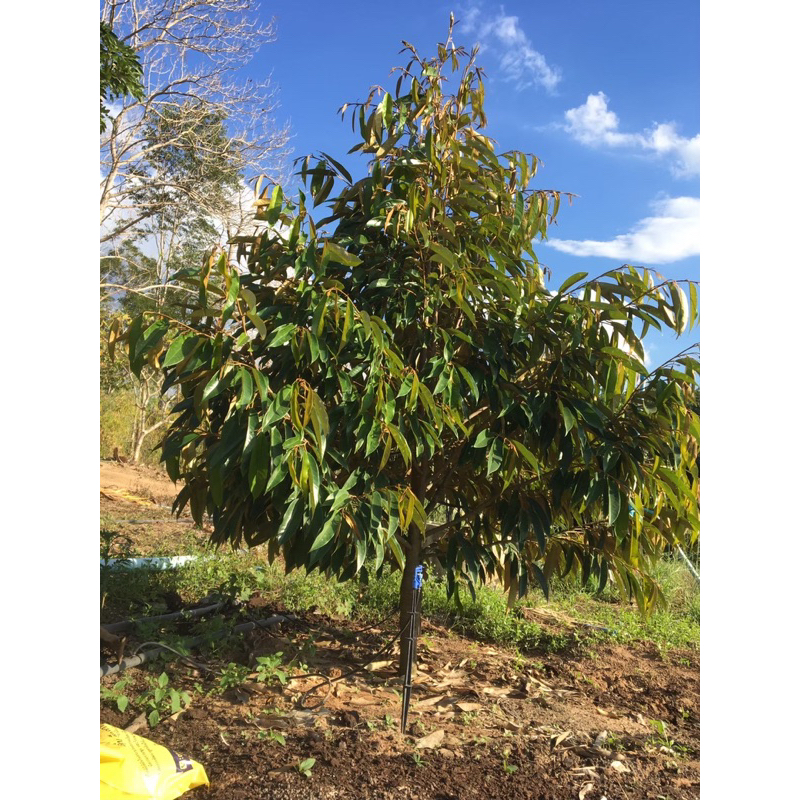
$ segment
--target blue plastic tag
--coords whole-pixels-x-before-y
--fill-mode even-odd
[[[424,568],[422,566],[418,566],[415,570],[413,585],[413,589],[420,589],[422,584],[423,576],[423,572]]]

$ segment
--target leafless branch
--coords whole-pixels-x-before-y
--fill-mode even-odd
[[[206,155],[227,157],[247,178],[263,174],[278,182],[287,174],[288,128],[275,122],[276,96],[269,76],[261,80],[241,80],[239,69],[249,64],[262,46],[275,40],[275,20],[261,23],[257,5],[250,0],[103,0],[100,18],[111,24],[118,37],[136,51],[143,66],[144,99],[129,99],[120,109],[101,138],[101,168],[100,199],[101,243],[118,242],[135,234],[139,224],[153,214],[153,207],[141,203],[142,188],[157,186],[164,179],[147,168],[148,157],[182,142],[174,139],[148,143],[148,125],[179,108],[181,112],[181,127],[178,140],[198,142],[195,136],[209,111],[225,119],[230,140]],[[177,194],[213,212],[231,216],[231,199],[193,196],[189,187],[175,187]]]

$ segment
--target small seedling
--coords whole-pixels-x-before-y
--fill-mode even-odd
[[[462,712],[460,716],[460,720],[463,725],[468,726],[474,724],[477,718],[477,712]]]
[[[514,671],[519,672],[523,671],[527,663],[527,661],[521,654],[517,653],[511,663],[511,667]]]
[[[609,732],[606,741],[606,745],[608,749],[613,750],[620,750],[621,740],[611,732]]]
[[[427,766],[427,762],[423,760],[419,752],[416,751],[412,753],[412,760],[416,767],[423,767]]]
[[[312,769],[316,762],[316,758],[310,757],[298,763],[296,766],[297,771],[306,778],[310,778],[311,776]]]
[[[123,692],[131,681],[131,676],[125,676],[114,684],[111,690],[101,686],[101,700],[107,701],[115,704],[120,712],[124,712],[130,704],[130,698]]]
[[[287,675],[285,671],[281,669],[283,652],[279,652],[271,656],[261,656],[256,659],[258,665],[256,668],[257,676],[256,681],[263,682],[269,684],[278,681],[281,685],[285,685],[287,681]]]
[[[284,736],[276,731],[271,730],[267,731],[262,730],[257,734],[257,738],[262,741],[266,740],[272,742],[274,742],[282,746],[285,746],[286,740]]]
[[[686,753],[686,748],[678,744],[672,739],[668,735],[666,723],[661,720],[650,720],[650,723],[656,732],[656,736],[651,739],[652,743],[661,748],[672,753],[681,752]]]
[[[190,697],[187,692],[181,692],[176,689],[169,687],[169,678],[167,674],[162,672],[157,679],[150,677],[150,688],[141,694],[134,702],[138,705],[144,705],[148,711],[147,718],[150,727],[155,727],[160,721],[163,713],[175,714],[190,703]]]
[[[225,690],[237,687],[246,681],[249,669],[245,666],[231,662],[221,672],[219,678],[219,685],[221,690]]]
[[[518,770],[518,766],[509,763],[508,759],[510,755],[510,748],[503,749],[503,768],[506,773],[510,775],[514,773]]]
[[[393,728],[395,723],[393,717],[387,713],[384,718],[384,723],[386,728],[389,729]]]

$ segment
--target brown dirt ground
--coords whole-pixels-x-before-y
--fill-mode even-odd
[[[673,651],[663,658],[654,646],[627,647],[600,645],[574,653],[527,653],[525,659],[500,648],[479,644],[424,622],[407,735],[398,732],[401,684],[396,676],[396,647],[370,667],[335,682],[326,697],[326,683],[303,700],[303,692],[321,682],[319,676],[291,680],[286,687],[266,687],[252,681],[225,694],[196,692],[202,675],[174,662],[165,668],[174,686],[193,694],[187,711],[139,733],[201,762],[212,785],[189,792],[186,798],[226,800],[299,800],[322,798],[349,800],[511,798],[522,800],[692,800],[699,797],[699,654]],[[335,679],[362,663],[392,639],[393,627],[359,630],[358,624],[307,613],[271,635],[262,631],[245,639],[243,653],[226,652],[224,657],[246,659],[280,651],[288,656],[313,635],[315,648],[305,659],[309,670]],[[132,513],[168,519],[151,497],[172,499],[176,488],[158,473],[105,464],[101,468],[102,490],[123,488],[151,505],[113,495],[101,501],[101,512],[109,519]],[[164,521],[130,528],[135,548],[146,554],[174,539],[184,535],[203,537],[204,533]],[[124,728],[136,718],[139,708],[122,712],[103,704],[100,721]],[[264,618],[273,612],[256,594],[244,612]],[[129,670],[131,697],[146,687],[144,670]],[[650,720],[664,721],[671,749],[659,741]],[[295,765],[309,757],[317,758],[310,777],[301,776]],[[285,736],[285,746],[267,737],[270,730]],[[119,676],[101,679],[110,688]],[[433,735],[433,747],[425,748],[425,737]]]
[[[209,531],[197,530],[187,511],[177,520],[171,513],[172,503],[181,487],[180,482],[176,487],[165,473],[145,466],[133,466],[105,460],[100,465],[100,529],[108,529],[117,534],[110,548],[110,557],[121,556],[181,555],[187,547],[206,544]]]

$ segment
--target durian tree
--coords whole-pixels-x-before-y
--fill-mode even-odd
[[[262,229],[237,239],[237,259],[214,255],[178,278],[197,292],[188,322],[145,313],[123,334],[134,370],[148,362],[164,370],[164,391],[178,391],[174,418],[163,440],[162,456],[171,478],[185,481],[174,508],[213,519],[212,542],[266,547],[270,559],[282,556],[286,569],[318,569],[346,581],[388,569],[401,569],[401,670],[408,654],[412,575],[420,562],[446,577],[451,592],[497,578],[513,600],[535,585],[546,591],[553,575],[610,576],[646,611],[661,595],[648,571],[665,546],[691,544],[699,534],[698,502],[699,415],[696,408],[698,357],[692,347],[650,372],[644,365],[643,338],[650,329],[681,333],[698,320],[695,284],[663,279],[650,269],[622,266],[591,279],[583,272],[550,289],[533,247],[559,211],[560,193],[536,187],[537,158],[519,151],[499,153],[485,132],[483,74],[475,55],[453,45],[451,33],[431,59],[404,42],[409,59],[392,90],[373,86],[366,101],[342,106],[343,119],[349,113],[366,169],[358,178],[325,152],[297,161],[303,188],[290,199],[278,185],[255,188]]]

